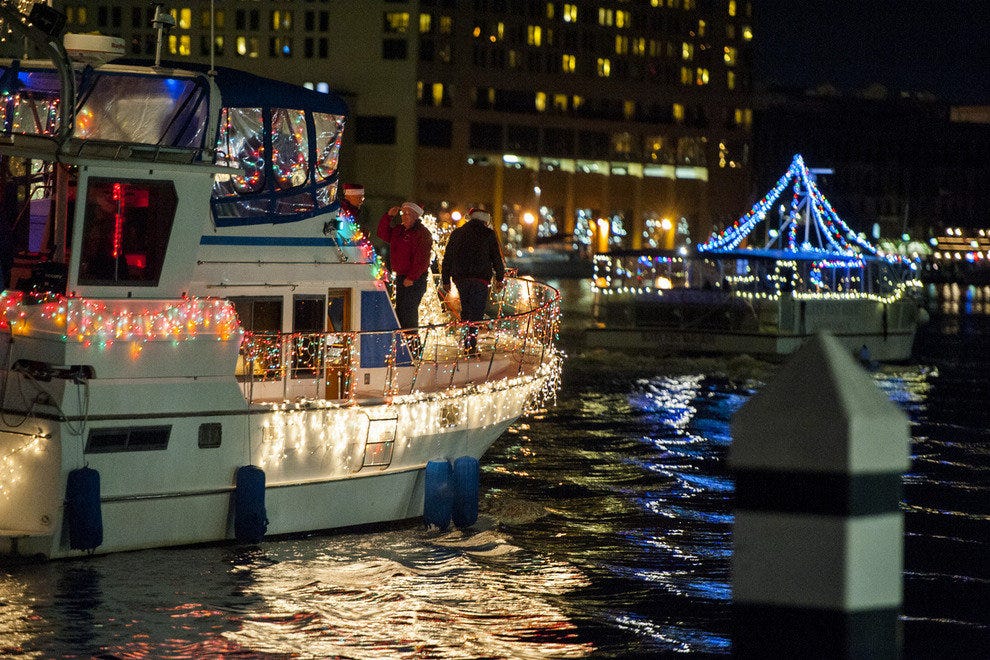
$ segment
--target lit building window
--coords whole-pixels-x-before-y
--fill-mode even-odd
[[[709,83],[709,72],[707,68],[702,68],[700,67],[696,69],[695,76],[695,84],[700,86],[701,85],[705,85]]]
[[[416,100],[421,103],[423,101],[424,89],[424,85],[423,81],[417,81],[416,86]]]
[[[736,0],[729,0],[728,5],[728,15],[732,17],[737,16],[737,5]]]
[[[543,113],[546,109],[547,94],[544,92],[536,92],[535,97],[535,106],[536,110]]]
[[[696,0],[683,0],[683,10],[691,10],[696,8]]]
[[[546,17],[549,19],[553,19],[555,14],[555,6],[553,2],[547,2],[546,13]]]
[[[726,83],[729,90],[734,90],[736,86],[736,76],[735,72],[730,70],[731,71],[727,71]]]
[[[629,53],[628,52],[629,41],[628,37],[617,35],[615,39],[615,52],[620,55]]]
[[[191,39],[189,35],[169,35],[169,50],[172,55],[189,56],[191,53]]]
[[[508,53],[508,66],[513,69],[521,66],[522,59],[519,52],[514,49],[510,49]]]
[[[253,37],[249,38],[242,36],[238,36],[236,41],[237,47],[236,49],[239,56],[244,56],[254,58],[258,57],[258,53],[259,43],[257,38]]]
[[[663,138],[659,136],[653,136],[646,138],[645,143],[646,150],[648,153],[651,161],[660,161],[664,160],[663,156],[664,144]]]
[[[554,109],[559,111],[566,112],[568,108],[568,99],[567,95],[563,94],[555,94],[553,101]]]
[[[408,30],[410,17],[408,12],[386,12],[383,17],[384,21],[383,27],[386,34],[405,34]]]
[[[569,3],[565,3],[563,7],[563,22],[577,22],[578,11],[577,10],[577,6]]]
[[[540,26],[536,25],[529,25],[527,28],[527,43],[532,46],[542,46],[542,30]]]
[[[698,20],[698,28],[697,32],[699,37],[704,37],[706,29],[706,21],[702,20]]]
[[[694,54],[694,45],[687,42],[683,42],[681,51],[682,59],[685,61],[689,61],[693,60]]]
[[[631,27],[631,17],[630,12],[621,10],[617,10],[615,16],[615,26],[618,28],[627,28]]]
[[[681,67],[681,77],[680,75],[681,84],[686,85],[691,85],[693,82],[693,76],[690,67]]]
[[[567,73],[571,73],[575,71],[576,65],[576,59],[574,55],[568,54],[562,54],[562,71]]]
[[[752,40],[753,35],[752,30],[750,26],[743,26],[742,30],[742,34],[743,40],[748,41]]]
[[[636,102],[632,100],[625,100],[623,104],[623,114],[625,119],[631,119],[635,117],[636,111]]]
[[[432,25],[432,15],[427,13],[421,13],[419,19],[419,30],[421,34],[427,34],[431,31]]]
[[[450,34],[452,31],[452,17],[448,16],[441,16],[439,23],[440,23],[439,30],[440,34]]]
[[[432,88],[432,102],[435,107],[439,107],[443,104],[444,96],[444,85],[441,83],[433,83]]]
[[[583,97],[575,94],[572,98],[572,107],[575,111],[581,107],[584,103]]]
[[[631,133],[625,132],[612,135],[613,151],[617,154],[630,154],[632,150],[633,137]]]
[[[192,21],[192,13],[190,8],[182,8],[177,10],[173,9],[170,13],[176,22],[176,26],[181,29],[190,29]]]
[[[632,49],[634,54],[640,56],[644,56],[646,52],[646,39],[641,37],[637,38],[634,38],[632,42]]]
[[[496,28],[496,35],[499,41],[500,40],[504,39],[505,26],[503,22],[498,22]]]
[[[737,58],[738,52],[736,48],[727,45],[724,49],[724,59],[725,63],[729,66],[735,66],[737,62]]]
[[[613,26],[613,10],[605,8],[599,8],[599,24],[605,26]]]
[[[291,30],[292,26],[292,15],[291,11],[285,10],[274,10],[271,15],[272,30]]]
[[[680,123],[684,122],[685,114],[685,110],[683,105],[679,103],[672,103],[672,115],[675,122]]]
[[[600,77],[610,77],[610,60],[607,58],[597,58],[597,72]]]

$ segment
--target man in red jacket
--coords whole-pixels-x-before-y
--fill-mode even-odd
[[[389,244],[390,266],[395,276],[395,306],[400,328],[417,328],[419,324],[419,308],[420,302],[426,291],[431,262],[432,236],[420,220],[423,210],[420,206],[412,202],[406,201],[399,207],[392,207],[381,217],[377,231],[378,236]]]

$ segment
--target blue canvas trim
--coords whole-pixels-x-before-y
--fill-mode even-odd
[[[396,316],[386,291],[361,291],[361,331],[391,331],[399,328]],[[361,352],[360,361],[361,368],[374,368],[386,366],[386,359],[392,347],[393,333],[386,333],[371,335],[362,335],[360,348]],[[411,365],[411,354],[404,342],[399,342],[397,348],[396,365]]]

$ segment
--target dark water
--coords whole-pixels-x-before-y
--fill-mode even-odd
[[[470,533],[429,531],[414,523],[385,529],[272,541],[247,549],[218,546],[144,552],[0,569],[0,657],[349,657],[353,658],[492,657],[623,657],[680,653],[724,654],[730,651],[732,480],[725,465],[731,414],[774,373],[774,366],[750,360],[630,359],[608,353],[570,358],[557,407],[516,424],[483,459],[481,521]],[[964,314],[936,319],[919,338],[914,364],[881,369],[875,381],[912,419],[913,462],[905,481],[904,657],[987,657],[990,627],[990,316]],[[577,283],[564,283],[570,328],[582,321]]]

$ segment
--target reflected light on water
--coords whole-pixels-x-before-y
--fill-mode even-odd
[[[466,537],[457,531],[432,537],[428,553],[414,543],[389,545],[388,556],[382,556],[379,547],[360,538],[347,538],[348,551],[335,556],[332,546],[323,557],[250,567],[252,583],[245,591],[264,602],[265,615],[245,617],[239,630],[224,633],[227,640],[264,653],[302,654],[319,657],[467,657],[584,656],[594,649],[575,640],[574,626],[553,601],[566,593],[589,583],[574,567],[550,561],[511,557],[522,570],[510,573],[497,567],[504,557],[521,553],[495,532],[488,531]],[[297,610],[300,600],[312,610],[301,616]],[[484,566],[491,561],[496,565],[490,570]]]

